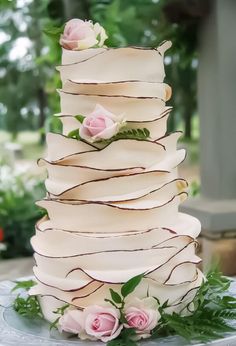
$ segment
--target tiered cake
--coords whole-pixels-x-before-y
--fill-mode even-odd
[[[76,51],[63,49],[62,65],[58,67],[62,82],[62,88],[59,92],[61,100],[61,113],[57,115],[63,123],[63,134],[48,133],[47,138],[48,155],[39,162],[47,167],[48,177],[46,181],[47,197],[37,204],[47,210],[48,216],[39,221],[36,227],[36,234],[32,239],[36,264],[34,268],[37,285],[31,289],[31,294],[38,295],[45,318],[51,321],[55,320],[55,309],[67,303],[80,309],[94,304],[99,305],[104,303],[104,299],[110,296],[109,289],[120,290],[121,285],[134,276],[144,273],[144,278],[131,295],[140,298],[150,295],[158,298],[161,303],[168,301],[168,311],[181,311],[192,300],[203,280],[203,274],[196,268],[200,260],[195,254],[196,240],[201,228],[199,221],[193,217],[178,212],[178,206],[187,196],[187,184],[185,180],[178,177],[177,166],[185,159],[185,150],[177,150],[178,131],[167,135],[167,122],[171,107],[165,105],[171,95],[171,88],[163,82],[165,76],[163,59],[165,51],[171,46],[170,42],[163,42],[157,49],[129,47],[115,49],[106,47],[85,49]],[[95,111],[99,113],[104,111],[122,118],[127,129],[146,129],[150,135],[146,138],[117,138],[112,141],[89,141],[69,138],[68,134],[82,126],[75,115],[87,117]]]

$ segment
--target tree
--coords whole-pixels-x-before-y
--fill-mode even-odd
[[[9,6],[1,6],[1,23],[0,30],[5,34],[5,39],[0,48],[0,69],[2,76],[0,80],[0,113],[3,117],[2,125],[15,137],[19,131],[26,128],[31,129],[43,128],[46,117],[51,113],[53,103],[47,100],[51,94],[47,92],[47,88],[54,73],[53,63],[57,60],[59,61],[59,50],[52,45],[43,33],[43,28],[50,20],[47,13],[48,0],[41,1],[28,1],[27,6],[19,6],[17,1],[9,2]],[[14,48],[19,46],[21,41],[24,46],[19,56]],[[55,90],[56,84],[52,92],[56,94]]]
[[[200,18],[206,14],[206,8],[203,1],[196,1],[194,5],[185,0],[161,0],[157,1],[145,0],[131,0],[127,1],[115,0],[102,0],[104,1],[91,0],[91,15],[93,19],[102,23],[106,28],[109,35],[108,45],[114,46],[127,45],[138,45],[156,47],[162,40],[171,40],[173,44],[172,48],[167,52],[167,61],[171,62],[166,67],[167,75],[166,82],[170,81],[174,91],[171,102],[174,106],[173,114],[169,121],[169,127],[171,131],[175,128],[175,123],[182,118],[185,125],[185,136],[191,139],[191,121],[192,117],[196,111],[196,80],[197,58],[197,29]],[[170,14],[178,16],[176,18],[170,16]]]

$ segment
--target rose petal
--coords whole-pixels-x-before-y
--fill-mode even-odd
[[[123,325],[120,325],[118,329],[111,335],[109,336],[101,337],[101,341],[106,342],[107,342],[114,339],[118,337],[120,333],[123,328]]]
[[[59,42],[62,47],[66,49],[72,50],[76,50],[78,45],[78,42],[77,41],[73,41],[66,39],[62,36],[61,37]]]
[[[91,136],[89,132],[86,127],[82,126],[79,128],[79,134],[82,139],[89,140],[91,139]]]
[[[103,115],[113,120],[113,121],[117,121],[117,116],[112,113],[99,104],[96,104],[94,111],[91,114],[91,115],[96,116],[98,116],[102,114]]]
[[[102,47],[104,43],[104,42],[108,37],[105,30],[104,29],[99,23],[95,23],[94,25],[94,29],[97,39],[99,35],[99,44],[98,42],[99,47]]]
[[[105,120],[105,124],[106,128],[112,127],[114,125],[114,121],[110,118],[109,117],[105,117],[104,120]]]
[[[82,312],[78,310],[74,309],[76,310],[70,310],[60,317],[59,322],[59,330],[75,334],[79,334],[82,330],[83,326],[83,321]]]
[[[105,129],[101,132],[98,134],[94,136],[93,135],[93,139],[94,141],[100,139],[109,139],[114,136],[114,135],[118,133],[119,129],[119,125],[118,124],[114,124],[110,127]]]
[[[90,48],[94,46],[98,43],[97,39],[93,36],[89,36],[84,39],[77,42],[77,50],[81,50]]]
[[[119,310],[113,308],[96,306],[95,306],[91,306],[84,309],[84,317],[85,321],[84,324],[85,328],[85,332],[90,336],[94,337],[105,342],[113,339],[118,336],[123,326],[119,326],[119,319],[120,315]],[[99,324],[98,329],[94,329],[94,323],[96,319]]]

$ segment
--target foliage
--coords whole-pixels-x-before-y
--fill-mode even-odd
[[[125,298],[135,290],[135,289],[140,283],[144,276],[144,274],[140,274],[132,278],[124,284],[121,288],[121,293],[124,298]]]
[[[224,337],[224,333],[236,331],[236,328],[232,324],[236,317],[236,298],[227,294],[229,288],[232,281],[223,276],[215,267],[213,270],[209,271],[204,282],[198,291],[192,303],[189,304],[188,308],[191,312],[192,310],[189,305],[194,306],[193,313],[188,316],[182,316],[175,313],[171,315],[162,312],[161,324],[156,329],[153,334],[154,338],[159,337],[161,335],[168,335],[177,334],[190,341],[208,342],[208,341]]]
[[[40,181],[38,176],[35,178],[22,173],[17,173],[13,174],[11,168],[2,165],[0,173],[0,217],[1,223],[0,225],[4,232],[4,240],[8,249],[0,254],[4,258],[18,257],[30,255],[32,254],[32,249],[30,243],[30,238],[34,233],[35,222],[43,215],[41,210],[35,206],[35,201],[42,198],[44,194],[44,189],[42,181]]]
[[[192,181],[190,185],[190,191],[189,195],[193,197],[195,197],[199,195],[200,193],[200,183],[197,181]]]
[[[27,291],[32,287],[36,285],[35,281],[31,280],[27,280],[25,281],[13,281],[17,284],[13,287],[12,292],[14,292],[16,290],[22,289]]]
[[[43,318],[43,316],[39,302],[36,296],[24,295],[24,290],[28,291],[28,290],[36,284],[33,280],[29,280],[25,281],[21,281],[17,282],[16,286],[13,287],[12,292],[16,290],[23,290],[23,294],[19,293],[14,301],[13,306],[14,310],[19,314],[25,317],[30,318]]]
[[[32,296],[28,295],[27,297],[23,297],[19,296],[15,299],[13,308],[16,312],[25,317],[32,318],[43,318],[43,317],[40,305],[36,296]]]
[[[120,132],[115,135],[109,139],[105,140],[101,140],[102,143],[107,144],[111,143],[113,141],[121,139],[129,139],[144,140],[150,137],[150,133],[148,129],[144,128],[140,129],[128,129]]]
[[[1,6],[1,18],[0,31],[4,33],[5,38],[3,44],[0,45],[0,107],[1,120],[0,127],[9,131],[16,137],[17,133],[24,129],[37,129],[43,127],[45,119],[51,112],[58,111],[56,104],[58,100],[55,90],[59,80],[54,71],[53,65],[56,61],[59,62],[59,48],[44,35],[42,31],[44,26],[51,22],[47,12],[48,0],[36,1],[29,1],[24,6],[17,1],[7,2],[9,6]]]
[[[58,323],[60,319],[60,317],[64,315],[65,311],[71,306],[68,304],[63,305],[62,307],[55,309],[57,310],[52,313],[59,314],[59,315],[58,319],[57,317],[55,321],[50,324],[50,330],[54,329],[52,328],[56,328],[58,327]]]
[[[58,45],[59,43],[59,41],[60,37],[64,30],[65,24],[61,25],[63,26],[58,27],[52,26],[51,24],[47,26],[43,29],[43,33],[44,33],[52,39],[55,40]]]
[[[121,313],[121,317],[125,318],[124,317],[122,311],[124,307],[125,302],[125,298],[135,290],[135,289],[139,284],[144,276],[144,274],[140,274],[136,276],[127,281],[121,288],[121,295],[117,292],[112,289],[110,289],[111,299],[107,299],[106,297],[105,301],[110,303],[114,306],[119,309]]]
[[[122,330],[118,338],[115,339],[108,342],[107,345],[108,346],[137,346],[137,342],[131,339],[136,336],[136,334],[134,329],[132,328],[128,329],[122,329]]]

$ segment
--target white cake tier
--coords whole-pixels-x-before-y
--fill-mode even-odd
[[[161,46],[156,49],[149,49],[137,47],[127,47],[115,49],[100,48],[96,49],[90,49],[86,51],[79,51],[75,52],[63,50],[62,65],[58,67],[63,82],[67,80],[78,79],[88,81],[94,80],[95,81],[111,82],[122,81],[133,81],[162,82],[165,76],[163,61],[163,55],[166,49],[170,47],[170,42],[166,41]]]
[[[61,113],[57,114],[63,125],[63,135],[48,133],[47,138],[48,153],[46,158],[39,160],[39,164],[45,166],[49,173],[46,180],[47,198],[36,203],[47,210],[48,215],[36,225],[36,234],[32,239],[36,264],[34,271],[38,284],[32,288],[31,294],[39,294],[44,315],[48,320],[55,320],[55,315],[51,312],[66,302],[81,308],[95,304],[102,304],[105,298],[110,298],[109,288],[120,290],[122,284],[136,275],[145,273],[144,278],[132,294],[140,298],[150,295],[158,298],[162,304],[167,299],[170,305],[169,311],[181,311],[191,302],[203,280],[203,274],[196,268],[201,259],[195,255],[196,240],[201,228],[199,221],[192,217],[178,212],[179,205],[187,196],[187,181],[178,177],[177,166],[185,159],[185,150],[177,150],[177,143],[180,133],[166,134],[168,117],[171,110],[165,103],[169,100],[171,93],[170,87],[163,83],[164,71],[163,54],[170,44],[166,42],[156,49],[128,48],[111,49],[103,48],[80,51],[63,51],[62,66],[58,67],[63,84],[59,92],[61,100]],[[109,144],[89,143],[66,137],[69,132],[79,128],[82,124],[74,117],[79,114],[87,117],[98,104],[114,114],[124,116],[127,128],[148,128],[151,137],[145,140],[131,139],[116,140]]]
[[[113,233],[83,233],[53,228],[50,220],[45,219],[38,223],[36,234],[32,239],[32,244],[35,250],[35,262],[34,273],[39,283],[30,293],[52,296],[60,300],[82,308],[91,304],[102,304],[105,297],[109,297],[109,288],[120,289],[120,284],[126,282],[129,278],[145,272],[145,278],[133,294],[144,298],[148,287],[150,295],[156,296],[163,302],[168,299],[171,305],[178,307],[192,297],[189,292],[193,293],[202,281],[202,275],[196,270],[196,266],[201,260],[195,254],[196,242],[194,238],[198,236],[201,227],[198,220],[186,214],[179,214],[177,223],[166,223],[166,227],[150,229],[139,232]],[[46,304],[45,309],[48,315],[50,309]]]

